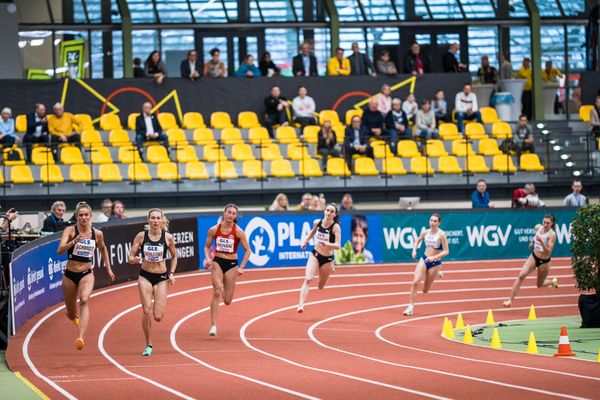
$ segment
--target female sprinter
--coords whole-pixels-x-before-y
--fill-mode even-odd
[[[148,213],[148,219],[149,227],[147,231],[139,232],[134,239],[128,262],[133,265],[141,264],[141,268],[138,283],[140,298],[143,309],[142,320],[142,326],[146,342],[146,347],[142,355],[150,356],[153,350],[151,338],[151,321],[153,317],[156,322],[160,322],[164,317],[167,299],[167,281],[174,285],[175,281],[174,274],[177,267],[177,257],[175,245],[172,235],[168,231],[168,220],[160,209],[151,209]],[[169,270],[166,264],[166,254],[167,248],[171,256],[171,265]],[[141,247],[141,256],[137,255]]]
[[[329,203],[325,209],[323,219],[315,221],[313,229],[303,243],[301,249],[305,250],[307,245],[311,238],[315,237],[315,246],[308,259],[305,272],[305,279],[301,287],[299,304],[297,310],[298,313],[302,313],[304,309],[304,305],[310,289],[309,285],[317,274],[319,275],[318,288],[322,290],[325,286],[331,273],[334,272],[334,250],[339,250],[341,241],[341,229],[338,220],[338,211],[337,206],[333,203]]]
[[[529,247],[534,249],[523,265],[518,277],[515,281],[511,292],[510,299],[503,302],[503,307],[510,307],[526,277],[530,274],[537,268],[537,288],[551,286],[554,288],[558,288],[558,281],[555,276],[552,280],[546,279],[550,269],[551,254],[555,245],[556,235],[553,229],[555,225],[555,217],[550,214],[546,214],[543,218],[542,225],[536,224],[536,234],[533,240],[529,243]]]
[[[211,313],[211,327],[209,331],[210,336],[217,336],[217,318],[219,305],[221,300],[227,305],[231,304],[234,294],[237,275],[242,274],[251,254],[247,239],[243,230],[237,226],[238,210],[236,204],[229,204],[225,206],[222,221],[208,230],[204,251],[205,256],[204,267],[210,270],[213,288],[213,294],[210,305]],[[244,250],[244,255],[242,262],[238,264],[237,252],[240,242]],[[211,255],[211,246],[214,239],[215,245],[215,253]]]
[[[96,248],[99,248],[106,268],[109,280],[112,281],[116,278],[111,269],[108,252],[103,239],[103,232],[94,228],[91,223],[92,211],[90,206],[84,202],[77,203],[75,212],[77,223],[64,229],[58,249],[59,257],[66,252],[68,256],[66,267],[62,280],[62,286],[67,316],[78,329],[78,335],[75,343],[78,350],[82,350],[84,346],[84,336],[89,320],[89,311],[88,304],[94,285],[94,275],[92,271],[92,263]],[[79,311],[77,302],[79,298]]]
[[[415,260],[417,256],[417,249],[423,240],[425,243],[425,252],[417,264],[411,289],[409,306],[405,309],[404,315],[409,316],[413,315],[414,307],[419,284],[423,281],[423,293],[428,293],[437,275],[438,270],[441,265],[441,259],[449,254],[448,242],[445,232],[438,228],[441,222],[441,217],[437,212],[431,215],[429,222],[431,229],[424,230],[417,239],[414,244],[412,256]]]

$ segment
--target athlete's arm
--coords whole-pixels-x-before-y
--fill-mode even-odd
[[[176,270],[177,266],[177,256],[176,249],[173,237],[170,233],[166,233],[166,239],[168,248],[171,255],[171,268],[168,275],[170,280],[171,284],[174,284],[175,282],[174,274]]]
[[[319,223],[320,222],[316,221],[315,220],[313,228],[303,243],[302,242],[301,249],[304,250],[305,250],[309,242],[315,234]]]
[[[244,231],[239,227],[237,227],[237,231],[236,234],[239,239],[242,246],[244,250],[244,256],[241,263],[239,265],[238,269],[238,273],[243,273],[243,271],[248,261],[251,254],[250,248]]]
[[[414,243],[413,247],[412,256],[414,260],[416,258],[417,250],[421,242],[424,238],[426,233],[426,230],[423,230],[419,236]]]
[[[143,261],[141,257],[142,256],[138,256],[138,252],[140,247],[142,244],[144,236],[144,232],[139,232],[134,239],[130,252],[128,259],[128,263],[132,265],[137,265],[142,264]]]
[[[556,239],[556,235],[553,233],[549,235],[548,240],[548,245],[545,244],[543,240],[539,240],[540,245],[541,245],[545,252],[551,253],[555,244]]]
[[[443,234],[440,234],[440,240],[442,245],[443,251],[440,253],[433,256],[431,257],[435,260],[433,261],[438,261],[449,254],[449,248],[447,238],[445,233],[441,233]]]
[[[210,252],[210,248],[215,236],[216,232],[216,226],[210,228],[207,233],[207,237],[204,248],[204,254],[205,258],[204,261],[204,266],[208,268],[209,264],[212,262],[212,258]]]
[[[333,228],[333,233],[335,234],[336,238],[336,239],[335,243],[329,243],[331,242],[324,243],[325,247],[327,247],[334,250],[339,250],[341,247],[341,229],[339,225],[340,224],[335,224]]]
[[[106,268],[108,277],[110,281],[115,281],[115,275],[111,269],[110,260],[107,248],[105,244],[103,236],[103,232],[99,230],[96,230],[96,242],[102,256],[102,259]]]
[[[68,227],[63,230],[60,242],[58,247],[57,254],[60,256],[75,245],[80,239],[81,234],[72,239],[74,235],[74,227]]]

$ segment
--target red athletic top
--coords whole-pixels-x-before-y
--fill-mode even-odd
[[[215,248],[216,252],[231,254],[237,254],[238,247],[239,243],[239,239],[236,234],[236,224],[234,223],[230,233],[228,234],[223,234],[221,231],[221,224],[218,224],[215,237]]]

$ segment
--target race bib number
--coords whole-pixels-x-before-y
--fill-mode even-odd
[[[215,240],[216,246],[216,250],[217,252],[228,253],[233,253],[234,251],[234,240],[233,238],[229,238],[217,237]]]
[[[72,252],[73,256],[76,256],[84,258],[92,258],[96,247],[96,242],[92,239],[85,239],[75,244]]]
[[[145,261],[157,263],[163,261],[164,248],[163,245],[158,245],[144,244],[144,257]]]
[[[316,241],[319,242],[329,242],[330,238],[330,234],[317,231],[315,237]]]

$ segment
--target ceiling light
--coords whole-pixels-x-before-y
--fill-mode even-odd
[[[573,170],[573,175],[575,176],[579,176],[581,175],[581,171],[577,170],[575,170],[574,172]]]
[[[540,132],[544,135],[547,135],[551,132],[547,129],[544,129]]]
[[[563,154],[559,157],[563,160],[566,160],[570,158],[570,155],[568,154]]]
[[[542,129],[546,126],[542,123],[539,123],[536,125],[538,129]]]
[[[43,45],[44,43],[44,39],[33,39],[30,41],[30,45],[33,47],[38,47]]]
[[[555,145],[554,147],[553,145],[553,150],[555,151],[559,151],[561,150],[561,146],[557,145]]]
[[[574,166],[574,163],[571,161],[569,161],[565,163],[565,166],[570,168]]]

